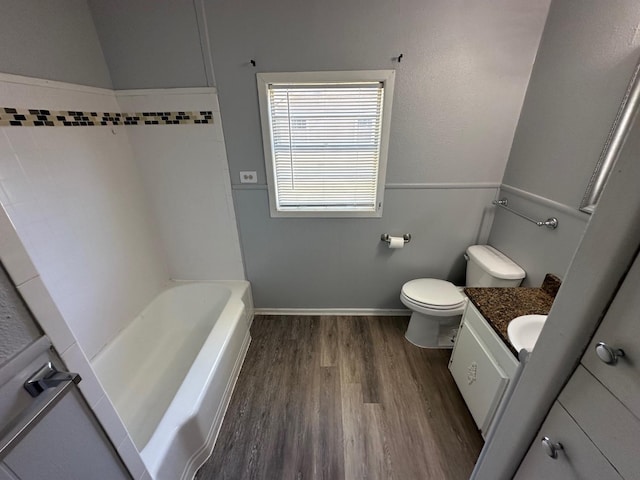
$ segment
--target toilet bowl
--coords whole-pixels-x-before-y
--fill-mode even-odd
[[[402,303],[413,312],[405,337],[414,345],[425,348],[452,348],[455,337],[455,330],[459,324],[466,305],[467,300],[461,289],[450,282],[443,280],[427,278],[411,280],[403,285],[400,298]]]
[[[415,345],[424,348],[452,348],[459,324],[467,304],[467,299],[463,292],[463,288],[445,280],[430,278],[421,278],[406,282],[401,289],[400,301],[413,312],[404,338]],[[476,245],[468,248],[465,255],[467,262],[467,285],[473,287],[518,287],[525,276],[524,270],[499,251],[489,245]]]

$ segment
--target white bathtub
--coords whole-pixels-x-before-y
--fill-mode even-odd
[[[242,281],[224,282],[177,282],[163,292],[126,328],[93,359],[92,364],[100,381],[124,423],[150,474],[157,480],[190,479],[211,453],[236,380],[250,342],[249,329],[253,314],[249,283]]]

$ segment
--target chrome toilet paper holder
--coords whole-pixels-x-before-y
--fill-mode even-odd
[[[386,233],[382,234],[380,238],[382,242],[390,243],[391,235],[390,235]],[[410,242],[411,240],[411,234],[406,234],[402,235],[405,244]]]

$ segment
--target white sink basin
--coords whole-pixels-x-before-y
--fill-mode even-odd
[[[509,340],[518,353],[523,348],[530,352],[532,351],[547,318],[547,315],[526,315],[517,317],[510,321],[507,328],[507,332]]]

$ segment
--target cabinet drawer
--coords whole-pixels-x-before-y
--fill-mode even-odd
[[[616,468],[624,478],[633,479],[640,478],[640,448],[637,443],[640,438],[640,421],[593,376],[580,364],[559,397],[559,401],[566,410],[580,426],[596,446]]]
[[[486,434],[487,430],[508,383],[509,379],[502,369],[497,363],[472,327],[463,323],[460,328],[449,368],[456,383],[481,433]]]
[[[480,313],[474,305],[469,301],[463,318],[463,322],[471,326],[478,337],[490,350],[494,359],[510,379],[513,377],[518,367],[519,362],[511,351],[497,334],[485,318]]]
[[[513,479],[518,480],[576,480],[581,479],[618,480],[622,478],[572,419],[570,415],[556,402],[549,413]],[[547,455],[541,444],[541,439],[546,435],[554,442],[560,442],[564,449],[559,452],[557,458],[553,459]]]

